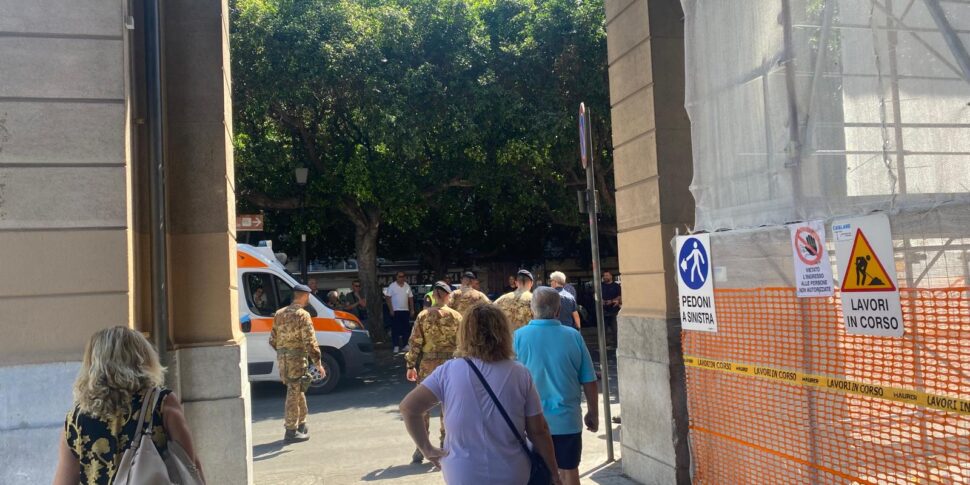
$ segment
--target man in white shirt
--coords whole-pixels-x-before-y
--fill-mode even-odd
[[[386,303],[392,317],[392,343],[394,353],[400,352],[402,345],[406,353],[409,349],[407,343],[410,336],[410,320],[414,315],[413,292],[407,282],[405,273],[399,271],[396,275],[396,281],[388,286],[384,292]]]

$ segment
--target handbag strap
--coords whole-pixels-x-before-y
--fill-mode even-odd
[[[141,408],[139,412],[138,424],[137,424],[130,447],[131,449],[136,450],[139,446],[141,441],[140,437],[142,433],[145,419],[148,414],[153,412],[158,396],[158,388],[153,388],[144,396]],[[152,405],[148,405],[150,401]]]
[[[469,358],[465,357],[464,359],[474,372],[480,381],[507,424],[519,442],[526,454],[530,455],[531,453],[525,441],[515,426],[504,408],[478,368]]]
[[[149,419],[148,424],[147,432],[151,433],[154,426],[154,419],[155,415],[154,412],[156,408],[161,397],[162,392],[161,388],[156,387],[153,391],[153,395],[150,407],[146,415]]]

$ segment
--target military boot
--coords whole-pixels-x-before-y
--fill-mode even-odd
[[[292,443],[308,441],[309,437],[307,434],[303,433],[298,430],[286,430],[284,437],[284,443]]]
[[[298,426],[297,431],[304,434],[308,436],[309,434],[308,428],[306,424],[307,423],[303,423]]]

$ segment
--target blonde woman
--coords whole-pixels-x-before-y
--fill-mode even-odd
[[[60,441],[59,459],[53,485],[109,485],[112,481],[121,457],[132,441],[138,419],[138,412],[147,393],[162,386],[165,369],[160,364],[158,354],[142,334],[122,326],[100,330],[92,336],[85,350],[81,369],[74,386],[75,406],[66,418],[64,439]],[[151,418],[155,425],[151,431],[153,441],[161,453],[166,450],[170,439],[181,445],[201,472],[201,467],[195,451],[180,401],[170,390],[162,388],[157,406],[153,409]]]
[[[445,481],[450,485],[476,485],[485,483],[524,484],[530,481],[530,460],[515,434],[526,436],[552,473],[552,483],[560,484],[552,440],[535,386],[527,368],[513,360],[512,337],[508,321],[503,312],[491,303],[472,308],[459,325],[457,340],[458,356],[469,359],[453,359],[440,366],[400,402],[400,408],[408,432],[426,458],[441,467]],[[446,431],[443,449],[433,448],[422,415],[440,401],[442,405]],[[476,367],[495,394],[516,429],[514,434],[472,367]]]

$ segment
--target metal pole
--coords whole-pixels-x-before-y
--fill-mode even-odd
[[[306,241],[306,235],[304,231],[301,235],[301,258],[300,262],[301,280],[302,284],[308,284],[307,246]],[[300,220],[301,225],[305,223],[305,219],[304,215],[305,209],[305,199],[306,187],[304,183],[301,196],[300,209]]]
[[[591,131],[589,127],[589,113],[587,109],[586,114],[587,135],[589,144],[589,162],[586,169],[588,206],[593,272],[593,281],[595,297],[595,305],[597,322],[598,340],[603,387],[603,413],[606,425],[607,459],[608,463],[614,461],[613,438],[610,402],[609,362],[607,347],[602,299],[602,289],[598,229],[598,218],[599,206],[595,190],[594,159],[593,155]]]
[[[148,130],[151,228],[152,254],[151,264],[152,272],[152,302],[153,324],[152,337],[163,365],[168,364],[168,301],[167,278],[166,215],[165,184],[165,158],[164,160],[161,72],[161,34],[159,0],[150,0],[145,2],[145,50],[147,107],[149,123]]]
[[[306,234],[301,234],[301,276],[303,284],[307,284],[308,280],[307,253]]]

